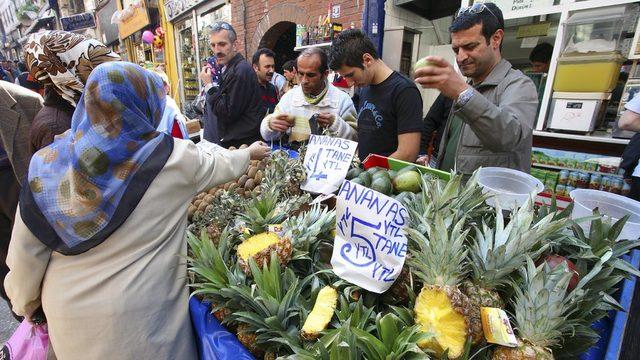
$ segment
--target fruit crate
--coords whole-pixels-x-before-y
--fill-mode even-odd
[[[619,286],[619,296],[618,300],[624,311],[612,311],[609,317],[602,320],[594,324],[593,328],[598,330],[601,336],[600,341],[580,357],[580,360],[615,360],[619,358],[621,353],[631,306],[634,294],[637,278],[633,277],[632,278],[623,280]],[[640,268],[640,250],[633,250],[630,255],[623,256],[629,263],[636,268]],[[632,314],[636,317],[640,314]]]
[[[446,181],[450,180],[450,173],[432,168],[423,166],[408,162],[391,158],[386,157],[379,155],[374,154],[370,154],[364,159],[363,164],[365,170],[374,167],[380,167],[391,170],[397,171],[408,166],[415,166],[418,171],[422,174],[430,174],[435,176]]]

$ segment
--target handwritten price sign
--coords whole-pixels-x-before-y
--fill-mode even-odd
[[[349,168],[357,147],[357,142],[344,139],[325,136],[311,135],[309,141],[304,161],[307,177],[306,181],[302,184],[301,189],[314,193],[328,194],[336,191],[344,180]]]
[[[331,263],[336,274],[342,278],[367,290],[378,293],[383,293],[392,285],[401,271],[407,254],[407,240],[403,229],[408,221],[408,211],[397,201],[385,195],[352,182],[345,181],[338,194],[336,209],[337,226]]]

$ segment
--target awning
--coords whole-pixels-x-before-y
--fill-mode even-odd
[[[432,0],[394,0],[394,5],[401,7],[417,14],[429,20],[432,20],[453,15],[460,7],[461,1],[459,0],[452,1]]]

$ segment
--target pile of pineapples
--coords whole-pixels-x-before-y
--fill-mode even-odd
[[[592,223],[588,235],[569,217],[571,208],[559,212],[554,205],[537,208],[530,202],[512,213],[486,206],[484,196],[474,177],[464,184],[461,176],[453,176],[447,183],[424,175],[421,195],[404,202],[412,217],[406,230],[410,251],[402,271],[391,288],[383,294],[372,293],[338,278],[332,271],[330,264],[335,226],[335,212],[322,205],[309,205],[311,197],[298,189],[305,175],[301,162],[276,154],[267,164],[261,193],[224,207],[233,209],[218,233],[207,233],[207,223],[193,224],[188,235],[190,249],[189,266],[193,294],[212,303],[211,312],[259,359],[504,359],[574,359],[598,340],[598,334],[589,326],[606,315],[608,311],[621,308],[614,298],[617,284],[626,277],[640,273],[620,257],[637,246],[635,241],[615,241],[626,219],[613,224],[604,222],[598,214],[584,220]],[[507,311],[517,336],[519,346],[509,347],[486,343],[481,318],[481,307],[497,307]],[[274,224],[282,224],[281,229],[274,230]]]

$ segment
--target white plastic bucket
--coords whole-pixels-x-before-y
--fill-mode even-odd
[[[627,214],[630,216],[623,229],[617,239],[638,239],[640,236],[640,202],[631,199],[620,195],[602,191],[586,189],[576,189],[570,192],[570,197],[575,201],[571,217],[574,219],[593,215],[593,209],[598,208],[599,212],[606,217],[611,219],[612,223],[615,222]],[[583,229],[588,232],[590,228],[590,222],[587,221],[580,224]]]
[[[491,195],[487,200],[487,204],[495,207],[498,203],[503,210],[511,210],[522,206],[530,197],[534,198],[539,193],[544,190],[544,186],[542,182],[530,175],[520,171],[507,168],[492,167],[478,169],[477,181],[483,188],[483,193],[487,193]]]

